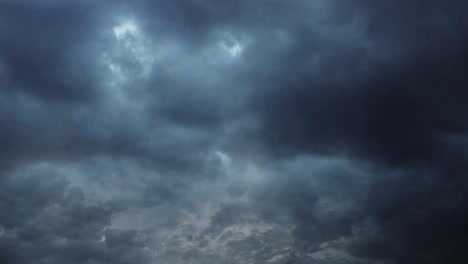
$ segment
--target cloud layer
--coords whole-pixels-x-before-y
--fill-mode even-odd
[[[166,1],[115,1],[0,1],[0,228],[0,262],[38,264],[73,263],[99,264],[116,263],[231,263],[235,264],[288,263],[352,264],[467,263],[464,245],[465,235],[468,230],[467,176],[468,166],[468,89],[467,68],[468,18],[464,1],[366,1],[282,1],[278,0],[244,1],[188,0]]]

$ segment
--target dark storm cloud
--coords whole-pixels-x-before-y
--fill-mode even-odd
[[[463,1],[288,1],[217,1],[213,0],[147,1],[21,1],[0,2],[0,153],[2,213],[0,220],[0,260],[4,263],[286,263],[466,263],[463,247],[467,224],[466,190],[468,109],[467,66],[468,21]]]
[[[2,126],[1,138],[2,152],[2,162],[13,161],[22,157],[31,157],[55,155],[63,155],[64,149],[75,149],[67,154],[82,152],[83,148],[77,141],[90,141],[76,133],[78,118],[82,128],[84,120],[80,111],[90,111],[91,106],[78,104],[87,104],[94,100],[98,92],[96,88],[97,83],[96,64],[93,59],[97,52],[91,42],[99,28],[97,13],[99,5],[87,3],[56,2],[46,1],[34,3],[29,1],[3,1],[0,4],[2,29],[0,35],[1,92],[2,110],[1,118]]]
[[[357,45],[348,39],[321,38],[315,29],[309,29],[294,36],[299,40],[283,57],[284,70],[266,78],[265,84],[270,87],[260,91],[254,101],[262,113],[264,124],[261,135],[268,148],[280,156],[294,156],[302,153],[333,154],[358,157],[389,167],[388,171],[398,168],[402,170],[400,175],[383,171],[376,171],[375,180],[368,192],[368,200],[361,201],[365,215],[375,217],[382,229],[381,237],[360,243],[353,250],[356,255],[392,259],[400,263],[426,262],[431,263],[453,262],[462,263],[467,260],[462,248],[466,226],[467,209],[462,189],[466,187],[467,154],[459,146],[466,146],[468,123],[465,114],[468,110],[465,100],[467,96],[466,64],[467,18],[460,10],[467,7],[460,1],[435,2],[399,1],[344,3],[336,1],[337,19],[331,21],[339,28],[357,19],[361,25],[359,43],[368,43],[368,46]],[[318,199],[309,191],[294,193],[313,205]],[[296,222],[312,223],[313,215],[297,216]],[[343,222],[339,226],[343,235],[351,225]],[[292,201],[289,206],[298,210],[305,208]],[[313,240],[317,235],[306,235]],[[302,235],[308,229],[299,229]]]
[[[2,83],[3,89],[26,92],[39,97],[54,100],[90,100],[94,95],[95,76],[89,66],[91,62],[89,57],[93,52],[93,47],[86,47],[89,36],[93,31],[98,20],[96,16],[96,5],[65,2],[53,4],[45,1],[41,3],[31,3],[24,1],[3,1],[0,5],[0,13],[2,27],[0,37],[1,41],[0,54],[2,69]]]
[[[83,194],[80,190],[68,188],[65,180],[57,175],[23,174],[13,173],[9,176],[1,177],[1,202],[2,216],[0,221],[1,227],[0,242],[1,246],[0,257],[3,263],[126,263],[134,261],[141,263],[149,263],[151,256],[144,248],[141,241],[146,238],[137,236],[131,232],[119,231],[108,229],[113,211],[111,207],[87,205],[83,204]],[[106,240],[101,239],[105,236]]]
[[[462,62],[466,59],[465,41],[466,37],[466,19],[451,8],[451,3],[437,4],[428,3],[424,8],[424,15],[414,15],[421,11],[410,3],[392,4],[387,8],[365,4],[351,7],[353,16],[340,23],[352,23],[354,18],[363,21],[359,42],[370,43],[369,47],[354,44],[347,39],[325,39],[313,28],[295,35],[296,43],[284,56],[284,64],[288,70],[267,80],[270,89],[257,95],[266,116],[266,133],[273,146],[302,149],[306,151],[320,151],[330,148],[345,151],[350,147],[353,154],[361,154],[367,157],[378,157],[390,162],[404,162],[433,161],[442,146],[441,137],[465,133],[467,122],[463,116],[466,106],[463,100],[466,96],[464,67]],[[440,24],[438,19],[444,19],[444,25]],[[309,64],[316,67],[303,67]]]
[[[119,156],[137,156],[169,166],[191,166],[190,158],[179,154],[186,152],[194,153],[198,145],[209,144],[204,131],[184,134],[184,124],[177,127],[166,120],[180,120],[188,125],[199,122],[205,123],[210,114],[203,104],[199,109],[188,97],[186,103],[188,110],[178,109],[174,106],[179,100],[180,94],[153,94],[154,98],[164,96],[165,106],[154,116],[138,115],[134,108],[114,107],[112,99],[108,100],[119,89],[104,91],[103,87],[110,79],[119,77],[106,75],[109,65],[118,63],[122,70],[121,75],[138,75],[142,66],[138,60],[132,57],[132,48],[115,42],[113,28],[118,25],[112,13],[107,13],[119,9],[120,4],[111,5],[90,2],[74,3],[67,1],[47,1],[38,3],[27,1],[1,3],[1,22],[2,26],[0,54],[0,72],[2,111],[1,115],[2,131],[0,136],[2,148],[2,163],[15,163],[22,160],[61,159],[78,159],[84,156],[104,155]],[[145,85],[135,79],[131,79],[135,83],[126,85],[125,89],[132,90],[134,86]],[[159,151],[154,151],[155,146],[148,146],[148,140],[154,141]],[[103,55],[114,52],[111,62]],[[173,130],[181,130],[177,135]],[[147,139],[153,136],[160,139]],[[189,108],[189,103],[195,106]],[[145,133],[151,131],[151,136]]]
[[[0,52],[1,148],[2,214],[0,218],[1,260],[5,263],[148,263],[155,257],[144,234],[131,230],[119,230],[109,227],[118,211],[130,207],[164,205],[168,207],[163,214],[169,214],[169,205],[173,200],[175,207],[183,189],[189,188],[184,179],[213,174],[209,169],[201,167],[212,141],[209,136],[211,128],[203,129],[206,109],[194,106],[185,112],[175,107],[181,95],[172,94],[150,93],[155,97],[143,100],[150,92],[144,91],[142,98],[135,86],[145,87],[146,83],[136,77],[144,67],[145,61],[132,54],[144,41],[128,33],[124,40],[118,39],[114,29],[121,22],[108,12],[118,9],[118,5],[87,2],[73,3],[69,1],[10,1],[0,3]],[[66,181],[50,175],[61,169],[66,178],[77,188],[76,195],[70,195]],[[145,113],[157,99],[165,102],[165,106],[157,109],[158,113]],[[154,170],[141,172],[133,165],[128,169],[120,165],[134,162]],[[49,164],[42,176],[39,172],[42,162]],[[129,79],[128,83],[113,83],[122,76]],[[117,93],[125,88],[128,93],[122,98]],[[126,99],[139,95],[137,104]],[[115,74],[110,69],[114,66],[122,70]],[[200,122],[202,128],[188,129]],[[98,157],[112,160],[109,165]],[[158,174],[162,171],[166,171],[163,177]],[[139,111],[138,105],[146,111]]]

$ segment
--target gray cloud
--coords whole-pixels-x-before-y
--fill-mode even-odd
[[[364,264],[421,263],[466,263],[463,236],[467,227],[466,185],[467,143],[466,65],[467,21],[464,1],[342,1],[216,1],[212,0],[144,1],[20,1],[0,2],[0,206],[0,262],[5,263],[308,263],[360,263]]]

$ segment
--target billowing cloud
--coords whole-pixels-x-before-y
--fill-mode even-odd
[[[113,263],[231,263],[235,264],[286,263],[360,264],[467,263],[464,245],[468,217],[466,173],[468,169],[467,66],[468,18],[464,1],[343,1],[268,0],[250,1],[183,0],[171,1],[116,1],[22,0],[0,2],[0,199],[0,262],[41,264],[70,263],[102,264]]]

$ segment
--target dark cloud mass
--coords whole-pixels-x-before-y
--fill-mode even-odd
[[[468,73],[468,4],[461,0],[354,1],[296,0],[221,1],[215,0],[137,1],[0,0],[0,264],[107,264],[111,263],[206,264],[226,263],[239,264],[414,264],[468,263],[465,242],[468,229]]]

